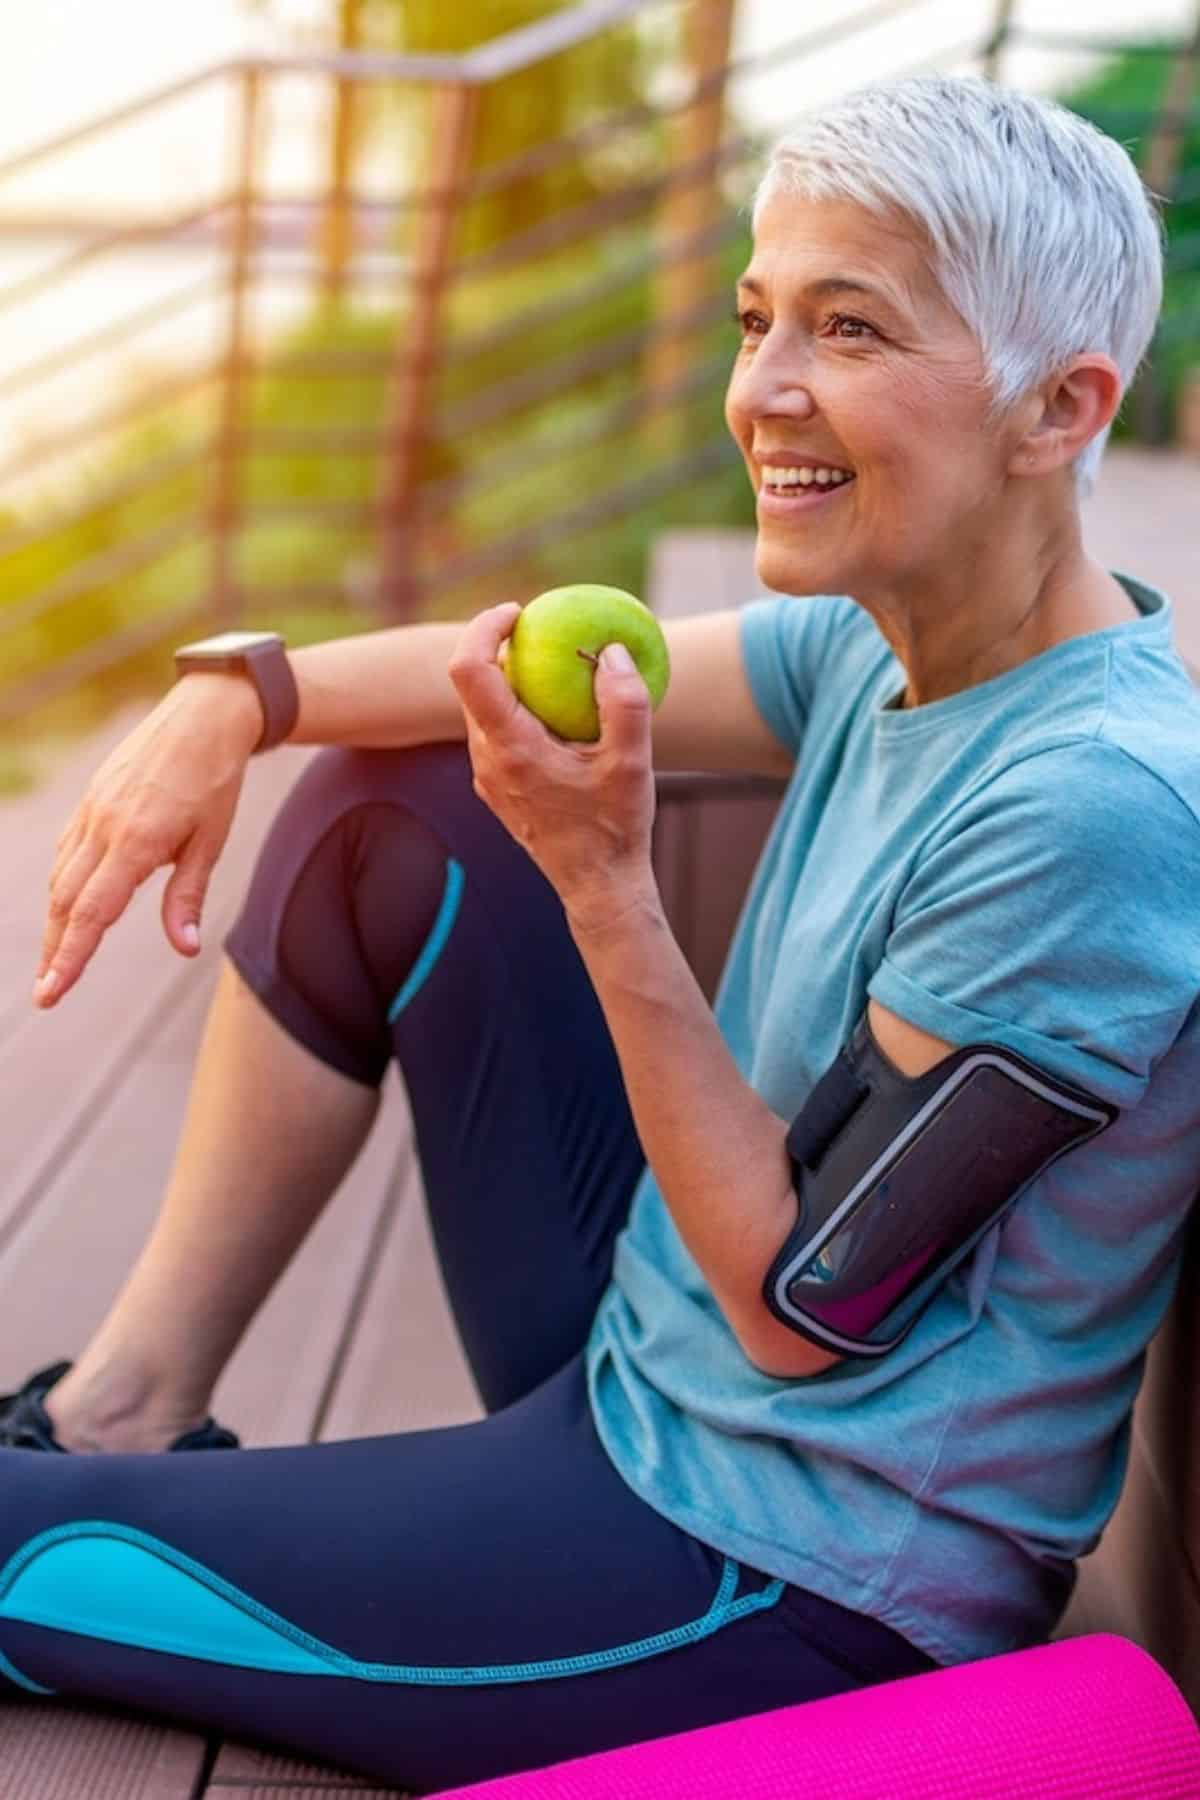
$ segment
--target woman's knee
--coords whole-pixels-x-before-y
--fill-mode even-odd
[[[283,801],[270,830],[273,837],[283,830],[292,839],[312,841],[353,808],[372,803],[405,805],[433,825],[439,815],[459,811],[464,794],[473,796],[471,763],[465,743],[454,741],[401,747],[357,748],[334,746],[318,749],[310,758]]]
[[[244,979],[306,1047],[355,1079],[377,1085],[390,1058],[387,1005],[420,954],[442,905],[448,869],[447,850],[437,826],[439,789],[444,810],[451,811],[470,775],[462,770],[465,748],[449,745],[397,751],[323,751],[314,756],[280,808],[262,845],[241,910],[224,946]]]

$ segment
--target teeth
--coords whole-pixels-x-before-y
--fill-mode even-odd
[[[854,478],[852,472],[845,470],[832,470],[826,467],[816,468],[810,466],[794,467],[782,467],[764,466],[763,479],[765,484],[772,487],[810,486],[814,483],[823,487],[840,485]]]

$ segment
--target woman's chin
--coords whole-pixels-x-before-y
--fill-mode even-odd
[[[772,591],[791,594],[811,594],[842,591],[831,560],[813,555],[797,554],[794,548],[787,550],[772,542],[760,531],[756,542],[755,563],[756,580]]]

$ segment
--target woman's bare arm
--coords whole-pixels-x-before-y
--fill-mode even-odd
[[[56,1004],[78,980],[112,924],[123,914],[137,888],[159,868],[173,867],[162,900],[163,929],[171,946],[184,956],[195,955],[209,879],[230,831],[246,768],[262,729],[262,712],[253,685],[239,674],[204,672],[185,675],[96,771],[58,842],[33,1002],[43,1008]],[[290,743],[382,748],[467,739],[462,707],[447,672],[465,622],[435,620],[332,640],[290,652],[301,704]],[[737,612],[730,610],[669,621],[664,625],[671,661],[671,685],[653,720],[654,763],[663,769],[747,770],[786,775],[792,763],[755,708],[740,656]]]

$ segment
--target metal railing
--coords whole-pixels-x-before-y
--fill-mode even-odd
[[[728,307],[730,258],[748,237],[740,200],[763,146],[728,103],[740,84],[896,24],[929,0],[881,0],[799,33],[764,57],[729,58],[727,0],[591,0],[457,57],[356,52],[243,59],[198,71],[0,163],[0,188],[187,101],[220,96],[232,121],[233,166],[217,194],[147,218],[91,221],[39,206],[0,211],[0,244],[57,244],[49,260],[0,289],[0,315],[11,321],[47,305],[107,259],[183,254],[216,264],[0,374],[6,407],[65,377],[85,375],[101,398],[0,454],[0,724],[191,631],[319,607],[360,609],[374,622],[457,612],[512,591],[512,581],[561,567],[563,580],[578,573],[572,550],[589,533],[720,479],[739,460],[719,417],[729,351],[714,334]],[[496,83],[638,21],[651,10],[717,43],[678,96],[639,102],[487,169],[474,166],[481,97]],[[384,196],[355,188],[349,121],[366,93],[424,93],[437,183],[412,183]],[[457,242],[472,205],[580,159],[641,142],[640,172],[469,254]],[[297,76],[332,88],[334,156],[329,181],[302,193],[281,192],[265,179],[272,89]],[[1194,123],[1200,25],[1175,51],[1172,80],[1145,139],[1158,194],[1170,199],[1185,131]],[[217,306],[216,347],[176,359],[132,393],[114,375],[154,332]],[[1002,80],[1005,54],[1025,36],[1003,0],[989,26],[911,65],[977,69]],[[464,323],[473,287],[524,280],[557,258],[554,296],[507,302],[500,318]],[[254,330],[256,301],[295,285],[327,331]],[[309,560],[255,554],[263,534],[322,530],[343,541]],[[325,394],[342,382],[372,383],[373,416],[329,417]],[[320,392],[312,417],[275,417],[262,396]],[[1142,389],[1140,424],[1161,433],[1162,401],[1151,376]],[[287,267],[271,263],[283,219],[303,250]],[[303,478],[271,489],[262,467],[292,459]],[[523,509],[496,501],[508,483],[529,489]],[[666,166],[648,167],[647,141],[667,138]],[[463,461],[462,444],[483,444],[487,454]],[[1196,244],[1177,247],[1196,266]]]

